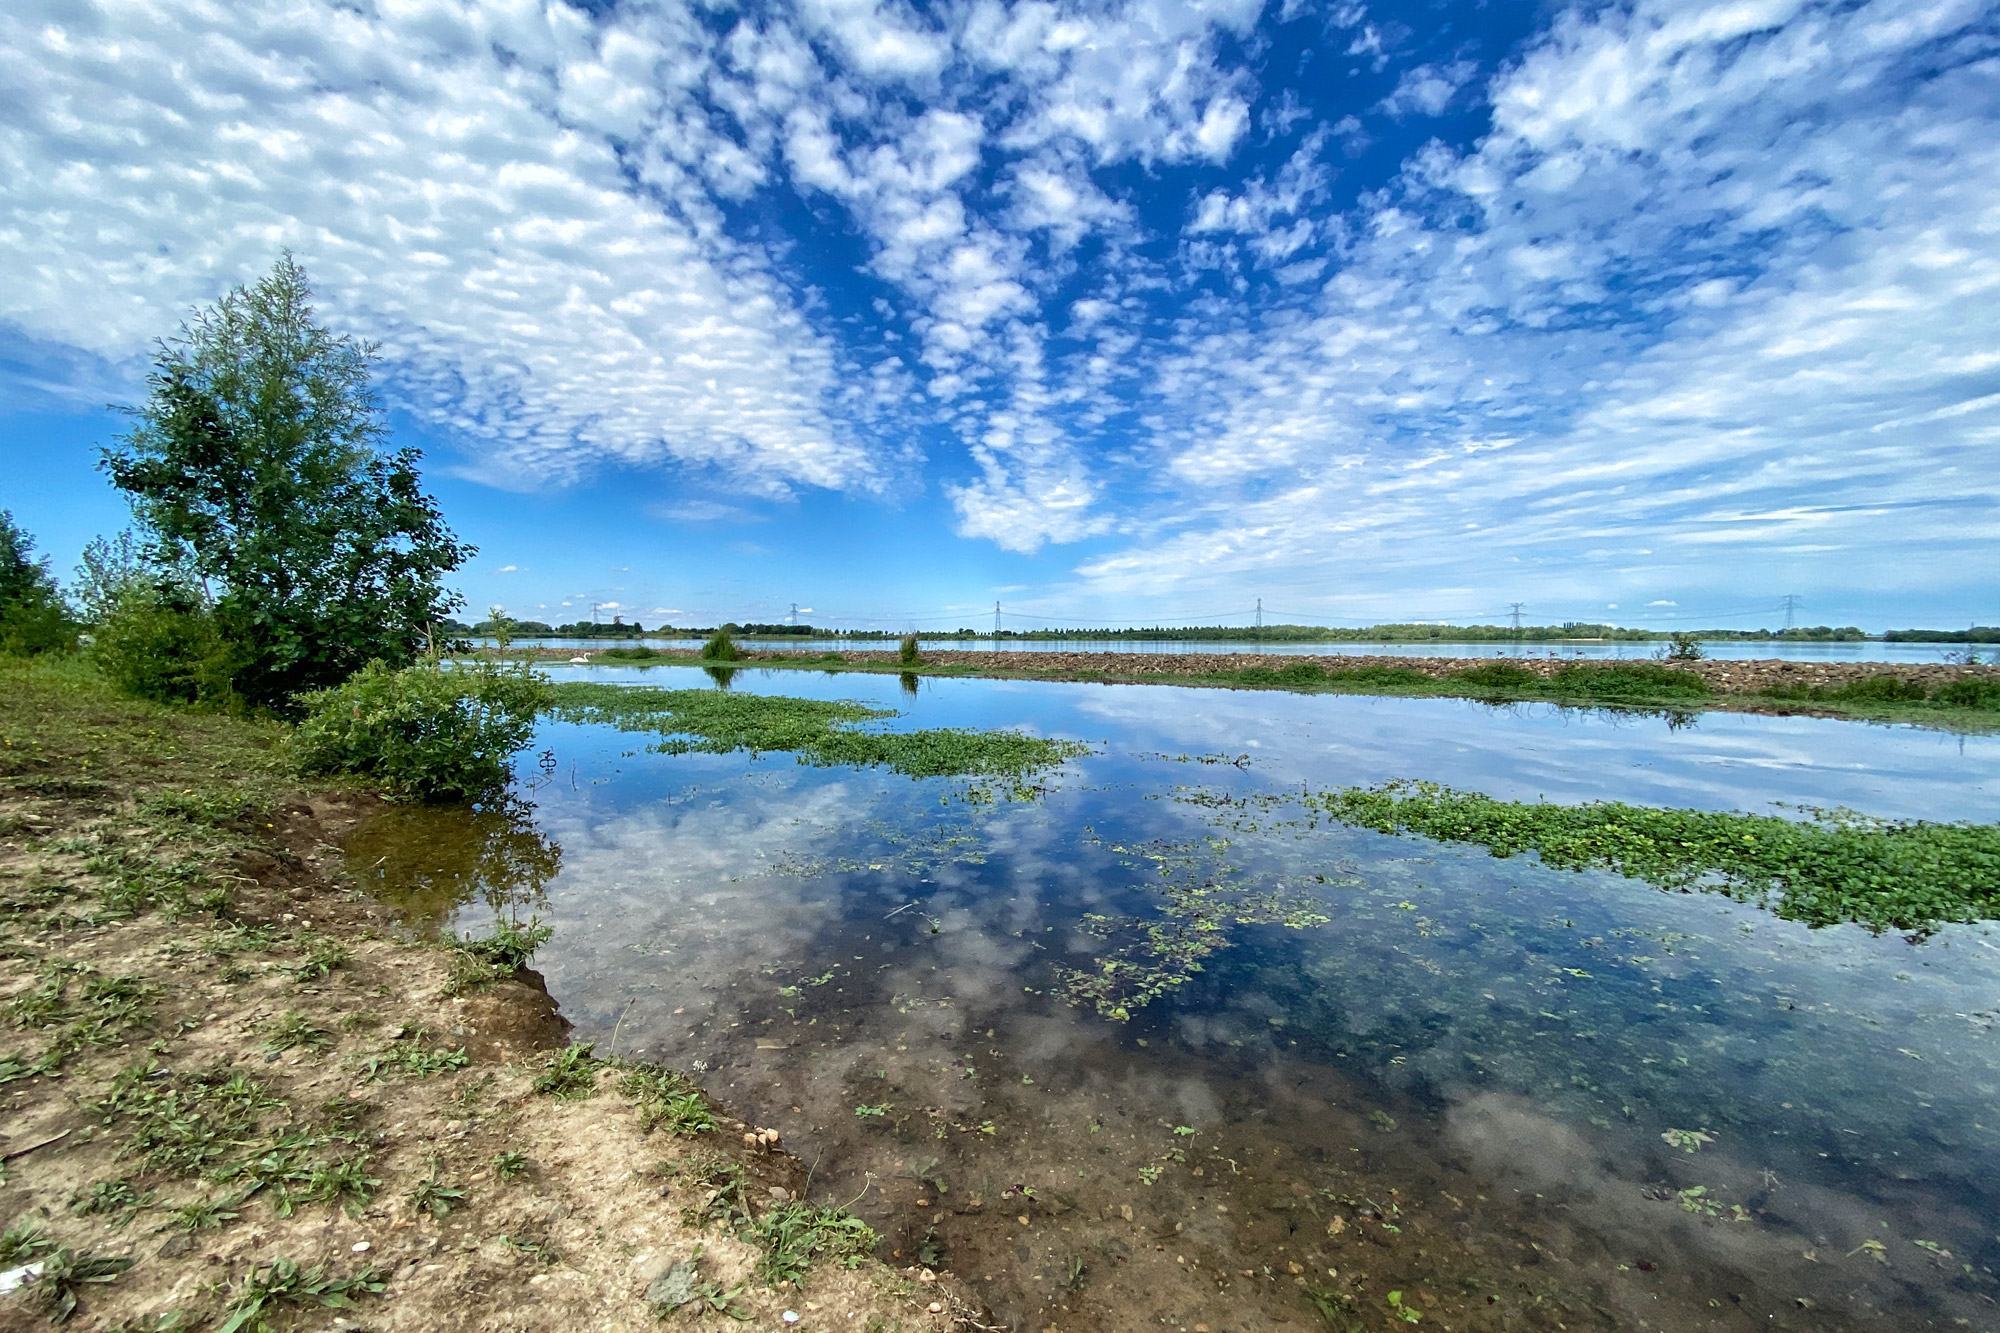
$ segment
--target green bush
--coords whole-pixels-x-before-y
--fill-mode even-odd
[[[1560,694],[1610,699],[1624,698],[1705,697],[1712,693],[1705,679],[1696,673],[1644,662],[1618,662],[1614,663],[1583,663],[1563,667],[1553,675],[1551,682]]]
[[[659,659],[667,655],[660,651],[646,646],[616,647],[603,650],[599,655],[600,659],[610,661],[651,661]]]
[[[1876,674],[1828,689],[1814,691],[1814,697],[1843,702],[1888,704],[1922,702],[1929,696],[1921,685],[1890,674]]]
[[[703,659],[715,661],[737,661],[742,656],[733,638],[727,629],[718,629],[699,652]]]
[[[228,706],[236,699],[232,684],[237,658],[211,610],[197,600],[135,580],[128,583],[94,631],[91,653],[106,678],[123,694],[168,703]]]
[[[919,661],[919,649],[917,636],[913,634],[907,634],[902,637],[899,646],[898,658],[901,665],[916,665]]]
[[[1532,690],[1546,683],[1538,674],[1515,663],[1503,662],[1492,662],[1452,673],[1452,679],[1476,687],[1515,690]]]
[[[1933,697],[1936,702],[1949,707],[1981,709],[2000,709],[2000,679],[1983,679],[1969,678],[1955,681],[1941,687]]]
[[[1433,686],[1435,682],[1423,673],[1407,667],[1372,665],[1348,668],[1338,668],[1324,674],[1326,681],[1393,689],[1422,689]]]
[[[381,780],[393,793],[426,801],[487,801],[502,793],[509,779],[509,759],[529,742],[537,713],[553,704],[548,680],[524,663],[508,666],[482,662],[446,670],[428,661],[399,671],[374,661],[339,686],[298,697],[307,713],[289,742],[296,763],[306,774],[354,774]]]

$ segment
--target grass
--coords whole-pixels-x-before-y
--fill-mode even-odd
[[[1500,858],[1533,850],[1550,865],[1571,869],[1606,868],[1668,889],[1709,891],[1764,904],[1780,916],[1819,927],[1849,921],[1879,932],[1890,929],[1927,933],[1946,923],[2000,918],[2000,826],[1875,820],[1840,812],[1803,822],[1765,815],[1648,808],[1607,801],[1574,805],[1509,802],[1428,783],[1402,782],[1371,788],[1356,787],[1309,795],[1306,804],[1353,825],[1483,846]]]
[[[332,1277],[323,1265],[303,1268],[289,1258],[279,1258],[269,1264],[253,1267],[248,1274],[231,1285],[227,1317],[214,1333],[267,1333],[292,1321],[279,1319],[284,1307],[315,1306],[332,1309],[354,1308],[354,1296],[380,1294],[387,1288],[384,1278],[372,1267],[344,1277]]]
[[[532,1091],[561,1100],[578,1100],[587,1098],[595,1092],[598,1062],[592,1058],[594,1043],[575,1043],[551,1056],[546,1067],[532,1082]]]
[[[717,1130],[718,1122],[705,1096],[690,1080],[677,1072],[653,1065],[630,1065],[618,1083],[619,1091],[636,1102],[639,1108],[641,1133],[649,1133],[657,1127],[664,1127],[675,1137],[692,1137]]]
[[[754,1223],[747,1238],[762,1248],[755,1270],[759,1280],[775,1285],[801,1285],[804,1275],[814,1264],[824,1261],[839,1262],[852,1269],[873,1250],[878,1240],[872,1229],[842,1208],[789,1201],[772,1208]]]
[[[567,681],[556,686],[556,714],[570,721],[606,723],[628,731],[653,731],[667,738],[656,748],[665,753],[789,752],[811,765],[884,766],[909,776],[1019,775],[1055,766],[1089,751],[1080,744],[1004,730],[930,729],[908,732],[861,731],[858,725],[893,717],[894,713],[850,701],[826,701],[703,690],[670,690]]]

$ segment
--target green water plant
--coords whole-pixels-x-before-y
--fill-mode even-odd
[[[629,731],[653,731],[666,738],[655,748],[665,753],[789,752],[811,765],[884,766],[913,777],[972,775],[1020,775],[1054,766],[1089,751],[1078,743],[1006,730],[930,729],[907,732],[864,730],[862,724],[888,719],[896,714],[852,701],[830,701],[697,690],[672,690],[565,681],[553,687],[556,714],[565,720],[604,723]]]
[[[1766,905],[1779,916],[1817,926],[1853,921],[1878,932],[1889,929],[1928,933],[1943,923],[2000,918],[2000,825],[1877,820],[1846,812],[1816,812],[1811,819],[1680,809],[1656,809],[1609,801],[1570,805],[1503,801],[1430,783],[1409,781],[1307,794],[1305,805],[1359,827],[1481,845],[1500,858],[1533,851],[1549,864],[1569,869],[1606,868],[1668,889],[1717,892]]]

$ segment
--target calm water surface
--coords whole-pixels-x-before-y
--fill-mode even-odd
[[[1596,659],[1650,659],[1664,646],[1655,642],[1538,644],[1470,643],[1276,643],[1118,640],[1104,641],[1006,639],[998,651],[1108,652],[1221,654],[1255,652],[1288,655],[1458,657],[1521,656]],[[1969,647],[1983,661],[2000,660],[2000,645],[1972,645],[1868,642],[1827,643],[1716,641],[1703,644],[1708,657],[1724,659],[1775,659],[1812,662],[1869,662],[1935,664],[1955,659]],[[591,648],[648,646],[685,652],[700,648],[702,639],[666,639],[542,638],[515,642],[553,648]],[[893,650],[895,642],[829,639],[745,641],[753,649],[813,653]],[[920,646],[925,652],[994,651],[993,640],[921,639]],[[480,643],[491,647],[495,641],[481,638]]]
[[[540,913],[558,932],[537,961],[579,1037],[696,1070],[714,1094],[818,1164],[813,1193],[853,1204],[883,1234],[886,1259],[948,1266],[1014,1328],[1392,1328],[1388,1292],[1440,1328],[1996,1328],[1994,1269],[2000,1268],[2000,931],[1954,926],[1920,943],[1846,927],[1812,932],[1747,905],[1311,820],[1289,797],[1302,789],[1420,777],[1513,799],[1599,799],[1783,813],[1836,805],[1892,817],[2000,820],[2000,739],[1817,720],[1710,714],[1677,729],[1658,718],[1429,700],[966,680],[924,681],[914,696],[889,677],[744,671],[734,690],[861,699],[902,710],[890,726],[1010,726],[1089,741],[1095,749],[1032,793],[797,764],[790,755],[660,756],[647,735],[550,723],[522,770],[531,821],[406,811],[376,824],[349,850],[415,913],[477,929],[498,908]],[[579,677],[708,686],[698,670],[588,668]]]

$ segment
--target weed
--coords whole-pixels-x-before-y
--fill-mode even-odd
[[[452,1092],[447,1103],[460,1117],[469,1118],[475,1114],[484,1098],[496,1084],[496,1078],[491,1072],[470,1081],[461,1081],[461,1085]]]
[[[196,1199],[175,1207],[168,1212],[171,1219],[169,1227],[176,1227],[189,1233],[218,1228],[230,1221],[236,1220],[241,1214],[234,1206],[241,1200],[232,1196],[214,1199]]]
[[[1453,673],[1451,679],[1476,687],[1514,691],[1534,690],[1542,685],[1542,678],[1536,673],[1515,663],[1497,661],[1480,665]]]
[[[525,966],[539,947],[553,937],[553,928],[542,924],[538,918],[532,918],[525,926],[518,922],[504,919],[496,920],[492,933],[483,937],[468,937],[454,941],[454,948],[510,972]]]
[[[21,1219],[12,1224],[4,1233],[0,1233],[0,1264],[12,1265],[31,1260],[37,1255],[55,1247],[38,1223],[31,1219]]]
[[[777,1205],[751,1225],[749,1239],[763,1248],[756,1267],[757,1278],[773,1285],[802,1285],[803,1276],[817,1261],[835,1261],[853,1269],[874,1249],[878,1238],[866,1224],[842,1208],[793,1202]]]
[[[857,1105],[854,1109],[854,1114],[861,1118],[878,1118],[885,1117],[893,1108],[892,1104],[884,1103],[872,1105],[866,1104]]]
[[[533,1091],[554,1097],[558,1100],[578,1100],[591,1096],[595,1090],[597,1070],[592,1054],[594,1043],[575,1043],[550,1057],[547,1067],[535,1078],[531,1086]]]
[[[355,1295],[378,1294],[386,1289],[386,1282],[372,1266],[348,1277],[334,1278],[320,1265],[303,1270],[291,1259],[280,1258],[269,1264],[253,1267],[245,1277],[231,1285],[227,1317],[214,1333],[270,1333],[274,1326],[271,1319],[279,1307],[315,1305],[333,1309],[353,1308]]]
[[[60,1247],[50,1252],[36,1281],[29,1289],[30,1301],[56,1323],[66,1322],[78,1310],[84,1287],[112,1282],[135,1262],[131,1257],[101,1257]]]
[[[1344,1317],[1354,1308],[1354,1299],[1346,1293],[1307,1285],[1303,1293],[1303,1298],[1321,1317],[1329,1327],[1347,1330],[1361,1327]]]
[[[321,1049],[331,1045],[331,1037],[327,1031],[314,1025],[302,1012],[289,1010],[266,1026],[268,1037],[262,1048],[267,1055],[274,1055],[296,1048]]]
[[[920,660],[918,638],[913,634],[909,634],[902,637],[899,644],[898,655],[898,662],[904,666],[910,666],[918,664]]]
[[[531,1162],[523,1152],[509,1150],[497,1153],[491,1158],[490,1163],[495,1177],[502,1182],[511,1182],[526,1176],[531,1167]]]
[[[700,650],[700,657],[709,661],[733,661],[740,660],[742,655],[729,632],[725,629],[717,629]]]
[[[405,1195],[414,1210],[429,1212],[435,1220],[444,1220],[465,1198],[464,1190],[445,1185],[438,1177],[434,1164],[432,1171]]]
[[[301,982],[325,978],[337,969],[343,967],[351,959],[351,952],[344,946],[331,940],[314,940],[301,960],[288,970],[293,979]]]
[[[650,1133],[655,1127],[664,1126],[676,1137],[691,1137],[716,1130],[717,1122],[705,1096],[682,1074],[656,1066],[640,1065],[629,1068],[620,1080],[619,1091],[639,1105],[641,1133]]]
[[[502,1244],[534,1259],[546,1266],[561,1262],[561,1253],[548,1241],[503,1234],[498,1238]]]
[[[1061,1283],[1063,1289],[1072,1292],[1081,1291],[1088,1281],[1089,1269],[1087,1262],[1081,1255],[1072,1255],[1066,1263]]]
[[[137,1209],[147,1206],[153,1196],[136,1192],[127,1178],[98,1182],[71,1205],[73,1211],[86,1215],[118,1215],[113,1224],[122,1226]]]
[[[427,1031],[420,1029],[409,1037],[398,1039],[385,1049],[366,1058],[364,1065],[366,1077],[372,1081],[380,1081],[386,1072],[402,1073],[417,1077],[428,1077],[439,1073],[465,1069],[469,1063],[469,1056],[463,1047],[453,1050],[434,1047],[427,1043]]]
[[[1403,1294],[1400,1290],[1393,1290],[1387,1293],[1386,1302],[1390,1314],[1401,1321],[1413,1324],[1421,1321],[1422,1314],[1404,1303]]]

